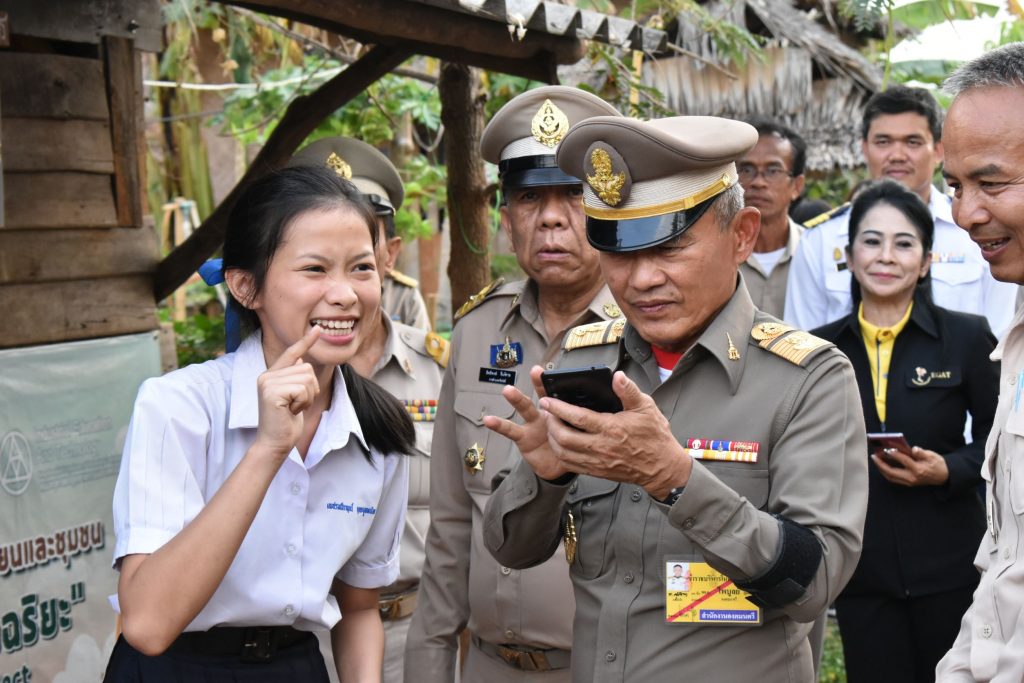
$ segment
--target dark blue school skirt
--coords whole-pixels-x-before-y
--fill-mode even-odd
[[[306,683],[329,683],[329,677],[314,634],[295,630],[288,627],[250,628],[220,627],[209,631],[184,633],[161,655],[151,657],[140,653],[121,636],[115,644],[104,678],[104,683]]]

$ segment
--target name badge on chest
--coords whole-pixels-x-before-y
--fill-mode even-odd
[[[730,626],[740,625],[755,626],[762,624],[762,610],[749,600],[750,594],[736,587],[732,580],[714,569],[707,563],[665,556],[665,621],[669,624],[725,625]]]

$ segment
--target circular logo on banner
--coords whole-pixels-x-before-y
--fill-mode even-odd
[[[15,496],[22,494],[27,489],[32,477],[32,465],[31,450],[28,442],[24,435],[16,431],[11,431],[6,434],[0,444],[0,486],[9,494]]]

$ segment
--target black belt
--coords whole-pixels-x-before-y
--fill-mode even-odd
[[[553,649],[536,649],[526,648],[516,645],[497,645],[473,636],[473,642],[481,651],[493,657],[500,659],[512,667],[525,671],[549,671],[570,668],[571,653],[567,650]]]
[[[271,626],[267,627],[216,627],[207,631],[183,632],[171,645],[168,652],[208,655],[235,656],[247,661],[268,661],[274,658],[276,653],[316,638],[311,632],[297,630],[290,626]]]

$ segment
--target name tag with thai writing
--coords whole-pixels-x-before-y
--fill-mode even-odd
[[[665,556],[665,622],[671,624],[728,625],[743,625],[756,626],[761,624],[763,617],[761,609],[749,600],[750,594],[736,587],[732,580],[714,569],[705,562],[678,560]]]

